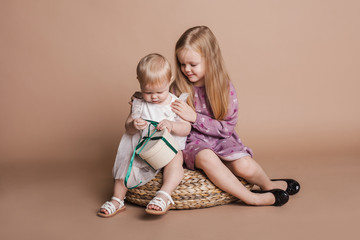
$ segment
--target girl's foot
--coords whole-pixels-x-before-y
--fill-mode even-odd
[[[261,188],[263,189],[262,190],[280,189],[284,190],[285,191],[287,187],[287,185],[285,181],[272,181],[271,179],[271,183],[270,187],[272,188],[269,188],[268,185],[266,189]]]
[[[108,201],[102,205],[97,215],[103,217],[111,217],[115,215],[120,212],[124,211],[126,209],[124,205],[124,200],[114,197],[113,198],[112,196],[111,201]]]
[[[275,183],[282,186],[280,188],[286,191],[289,195],[293,195],[299,192],[300,190],[300,185],[296,180],[292,179],[270,179]]]
[[[281,206],[287,203],[289,199],[289,194],[285,191],[281,189],[274,189],[265,191],[261,190],[250,190],[254,193],[264,194],[268,195],[265,203],[263,204],[266,205]],[[269,194],[267,193],[270,193],[274,196],[272,196]],[[269,198],[272,197],[272,199]],[[274,197],[275,199],[275,200],[273,199]]]

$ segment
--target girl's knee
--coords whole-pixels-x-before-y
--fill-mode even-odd
[[[244,157],[237,160],[236,167],[237,171],[239,171],[244,178],[245,176],[245,178],[254,176],[256,174],[257,168],[254,160],[250,157]]]
[[[195,164],[196,168],[204,169],[207,168],[211,168],[217,163],[220,161],[216,154],[211,150],[209,149],[204,149],[197,154],[195,160]]]

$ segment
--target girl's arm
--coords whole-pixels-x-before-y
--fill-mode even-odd
[[[234,131],[237,121],[238,105],[237,98],[235,90],[231,84],[230,91],[230,102],[227,117],[223,120],[217,120],[207,115],[202,114],[194,111],[190,106],[185,103],[181,101],[175,101],[172,105],[173,111],[177,114],[183,119],[187,121],[191,122],[192,127],[205,135],[226,138],[231,136]]]
[[[217,120],[210,117],[206,115],[199,113],[197,113],[197,117],[195,122],[191,124],[193,128],[206,135],[216,137],[226,138],[230,137],[233,133],[236,125],[237,120],[237,116],[236,112],[232,112],[232,114],[227,116],[226,120]]]

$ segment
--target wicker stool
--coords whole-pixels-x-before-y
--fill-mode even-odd
[[[193,171],[185,169],[184,172],[184,178],[172,194],[175,205],[172,206],[171,209],[190,209],[211,207],[226,204],[237,201],[237,198],[219,189],[207,178],[205,174],[199,171]],[[137,205],[146,206],[155,195],[162,185],[162,171],[156,177],[146,184],[137,188],[128,190],[126,197],[126,200]],[[251,189],[253,185],[249,184],[241,178],[238,179],[249,189]]]

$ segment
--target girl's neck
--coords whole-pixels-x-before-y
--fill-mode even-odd
[[[204,87],[205,85],[205,81],[203,77],[202,79],[198,80],[198,81],[193,83],[194,86],[197,87]]]

